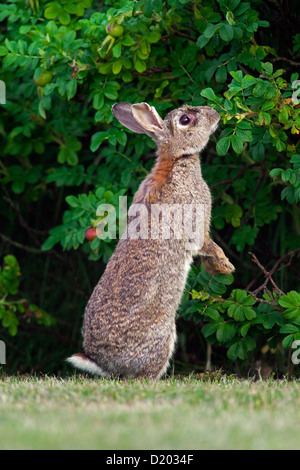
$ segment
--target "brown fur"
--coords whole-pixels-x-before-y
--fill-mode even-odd
[[[159,158],[152,171],[144,181],[135,195],[134,200],[135,203],[145,203],[149,208],[149,204],[156,203],[160,196],[163,186],[166,184],[170,177],[170,174],[174,164],[174,162],[168,153],[166,152],[161,152]]]

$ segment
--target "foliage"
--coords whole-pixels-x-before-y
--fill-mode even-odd
[[[296,1],[291,2],[289,13],[282,13],[276,5],[257,0],[250,3],[240,0],[191,1],[187,0],[119,1],[65,0],[60,2],[44,0],[10,0],[0,6],[0,38],[1,78],[6,86],[6,104],[1,106],[0,133],[3,150],[0,163],[0,182],[4,197],[1,204],[3,256],[14,249],[25,273],[25,296],[34,300],[40,298],[51,315],[68,324],[75,315],[78,321],[66,332],[67,337],[79,338],[81,315],[87,297],[114,249],[115,240],[86,240],[85,231],[99,222],[96,211],[99,204],[110,203],[117,207],[120,195],[128,195],[128,203],[153,164],[155,145],[147,136],[129,133],[112,118],[111,107],[116,101],[146,101],[154,105],[161,114],[184,103],[213,106],[222,116],[219,134],[215,136],[202,157],[203,174],[213,192],[212,235],[235,264],[237,276],[210,278],[201,267],[193,268],[179,314],[192,325],[200,324],[207,342],[224,345],[231,361],[259,355],[259,346],[268,341],[272,350],[281,340],[288,349],[299,336],[299,269],[295,266],[300,240],[300,213],[299,89],[299,16]],[[34,277],[32,257],[43,274],[41,285],[26,280]],[[264,265],[253,264],[248,254],[249,248],[256,253]],[[75,285],[81,300],[76,303],[69,287]],[[15,306],[14,315],[15,326],[24,313]],[[62,283],[70,300],[63,306]],[[258,284],[260,274],[265,274],[266,284]],[[16,334],[16,327],[10,326],[9,333]],[[281,269],[286,261],[292,269]],[[269,278],[267,274],[273,267],[277,267]]]
[[[256,349],[258,344],[263,341],[267,344],[267,350],[274,349],[281,343],[284,348],[290,348],[295,340],[300,340],[300,294],[295,291],[291,291],[286,295],[273,295],[265,293],[262,299],[258,299],[242,289],[232,289],[228,296],[227,290],[234,280],[233,275],[226,275],[210,276],[203,268],[199,270],[193,267],[187,288],[186,302],[182,302],[180,314],[184,319],[202,323],[201,331],[208,342],[212,344],[218,342],[226,346],[228,358],[234,361],[238,358],[242,360],[248,358],[250,352]],[[190,293],[192,300],[188,300]],[[227,294],[226,299],[223,295]]]
[[[55,324],[55,320],[46,312],[35,305],[29,303],[26,299],[12,300],[11,298],[18,294],[19,283],[19,279],[21,275],[19,265],[16,259],[13,255],[8,255],[4,257],[4,265],[2,270],[0,267],[0,317],[3,327],[8,329],[8,331],[11,336],[15,336],[17,332],[20,318],[27,323],[35,322],[35,323],[48,326]]]

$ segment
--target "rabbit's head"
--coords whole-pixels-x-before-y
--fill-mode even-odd
[[[115,117],[126,127],[136,133],[143,133],[149,135],[157,144],[159,148],[164,148],[173,158],[177,158],[183,155],[193,155],[199,153],[206,145],[211,134],[216,130],[220,117],[218,113],[212,108],[207,106],[184,106],[169,112],[163,121],[154,107],[143,102],[138,104],[122,103],[117,103],[112,107],[112,111]]]

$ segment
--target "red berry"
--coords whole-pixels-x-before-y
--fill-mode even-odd
[[[95,227],[92,227],[87,230],[85,235],[86,239],[90,241],[94,240],[97,236],[96,229]]]

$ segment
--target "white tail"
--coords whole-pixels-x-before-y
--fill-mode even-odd
[[[84,354],[78,353],[79,354],[75,354],[65,360],[68,362],[74,367],[89,373],[101,376],[107,378],[111,377],[110,376],[110,375],[103,371],[94,361]]]

